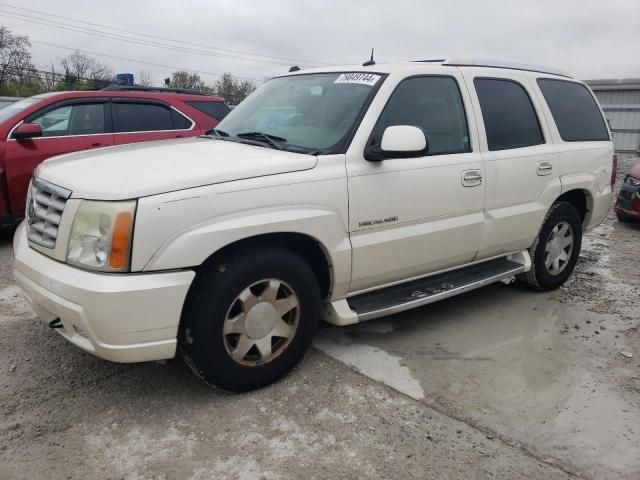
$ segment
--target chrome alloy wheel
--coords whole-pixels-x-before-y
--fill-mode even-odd
[[[248,366],[256,366],[270,362],[284,351],[294,337],[299,325],[300,317],[300,303],[296,294],[288,284],[280,280],[269,278],[254,283],[242,291],[236,298],[227,312],[223,326],[223,333],[225,349],[232,359],[240,364]]]
[[[573,250],[574,242],[574,233],[569,223],[565,222],[561,222],[553,228],[547,240],[545,251],[545,266],[549,274],[553,275],[557,275],[565,269],[569,262]]]

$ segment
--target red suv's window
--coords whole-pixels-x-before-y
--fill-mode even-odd
[[[215,102],[209,101],[188,101],[184,102],[196,109],[216,120],[221,121],[230,111],[229,107],[227,107],[224,103],[219,101]]]
[[[75,104],[62,106],[46,112],[30,120],[33,123],[37,123],[42,127],[43,137],[50,137],[74,135],[100,134],[106,132],[105,125],[105,103],[88,103],[86,104]]]
[[[113,104],[114,108],[114,132],[136,132],[155,131],[187,129],[191,127],[192,122],[177,112],[165,106],[151,103],[117,102]]]

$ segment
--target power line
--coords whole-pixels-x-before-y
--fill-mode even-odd
[[[66,24],[21,14],[8,13],[0,10],[0,17],[10,18],[16,20],[79,33],[104,38],[111,39],[131,44],[131,43],[169,50],[212,57],[218,57],[235,60],[283,65],[289,65],[289,63],[272,61],[273,60],[258,59],[243,57],[220,53],[209,52],[165,44],[107,33]]]
[[[120,60],[136,63],[159,67],[175,70],[180,70],[195,73],[220,77],[224,75],[223,73],[213,72],[198,70],[177,66],[150,62],[142,60],[127,58],[104,53],[80,49],[37,40],[30,40],[31,42],[57,48],[73,51],[81,52],[87,54]],[[235,76],[237,78],[250,81],[261,82],[263,79]]]
[[[286,61],[288,66],[291,62],[311,65],[315,64],[332,65],[331,63],[296,59],[285,57],[269,55],[237,50],[227,49],[196,43],[155,35],[123,29],[106,25],[64,16],[38,10],[21,7],[0,3],[0,6],[15,9],[61,19],[77,23],[80,23],[106,29],[164,41],[214,50],[236,54],[253,56],[254,57],[261,57],[264,59],[276,59],[282,61]],[[54,22],[52,20],[34,17],[29,17],[50,22]],[[92,32],[98,32],[102,34],[109,34],[106,32],[101,32],[94,30]],[[17,13],[9,12],[15,15],[25,15]],[[87,28],[85,27],[80,27],[73,25],[73,27],[80,28]],[[270,62],[281,64],[283,62]],[[261,61],[258,58],[253,61]],[[235,58],[247,60],[246,58]]]
[[[0,72],[9,76],[24,78],[29,78],[35,80],[44,81],[45,76],[50,76],[52,81],[66,81],[68,77],[66,73],[45,70],[41,70],[34,68],[27,68],[23,69],[7,64],[0,64]],[[73,79],[97,84],[104,84],[106,85],[114,83],[115,78],[109,79],[102,79],[79,76],[73,74],[69,74]]]

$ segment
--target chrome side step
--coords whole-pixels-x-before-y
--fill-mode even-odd
[[[509,278],[526,271],[528,266],[511,261],[504,257],[459,269],[370,292],[355,296],[347,299],[348,305],[357,315],[359,321],[364,321],[401,312],[410,309],[422,306],[494,283]]]

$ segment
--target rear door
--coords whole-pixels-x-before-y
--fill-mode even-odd
[[[70,100],[54,103],[26,117],[23,123],[37,123],[42,127],[43,135],[37,138],[20,140],[14,139],[11,131],[6,144],[5,158],[11,213],[16,214],[24,212],[26,195],[29,181],[36,166],[47,158],[67,153],[113,145],[109,104],[107,99],[83,99],[81,100]]]
[[[114,127],[114,140],[116,145],[140,142],[192,136],[196,133],[195,128],[195,122],[177,110],[160,101],[137,99],[112,99],[112,112]]]
[[[486,226],[477,259],[481,259],[522,250],[528,248],[537,234],[544,217],[550,205],[560,194],[561,187],[558,172],[558,161],[556,148],[552,142],[547,123],[533,86],[524,73],[482,68],[464,68],[466,82],[472,94],[480,137],[480,145],[486,169]]]

